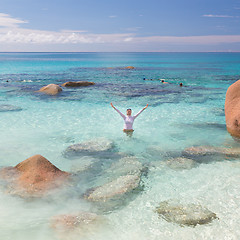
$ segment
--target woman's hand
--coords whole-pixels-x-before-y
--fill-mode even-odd
[[[148,106],[148,103],[143,109],[145,110]]]
[[[112,103],[113,102],[110,103],[113,108],[114,108],[114,107]]]

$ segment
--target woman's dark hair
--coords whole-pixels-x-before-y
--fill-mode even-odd
[[[127,110],[131,110],[129,107]]]

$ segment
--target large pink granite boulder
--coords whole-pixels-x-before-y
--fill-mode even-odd
[[[60,186],[66,181],[70,174],[59,169],[50,162],[47,159],[40,155],[35,155],[23,161],[14,167],[10,167],[2,169],[0,173],[0,177],[10,182],[11,182],[11,193],[23,196],[25,195],[32,196],[41,196],[49,190]]]
[[[240,80],[238,80],[228,88],[226,95],[225,104],[225,110],[226,126],[229,133],[234,137],[240,138]]]

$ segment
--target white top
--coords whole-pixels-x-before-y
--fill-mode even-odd
[[[140,110],[136,115],[132,116],[127,115],[127,116],[122,113],[117,109],[115,108],[116,111],[120,114],[124,121],[124,128],[122,129],[132,130],[133,128],[133,123],[135,119],[144,109]]]

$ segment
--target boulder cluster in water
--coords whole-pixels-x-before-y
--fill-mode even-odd
[[[215,160],[224,159],[227,157],[236,158],[240,158],[240,148],[234,147],[233,148],[209,146],[193,146],[184,149],[181,153],[177,153],[181,156],[169,158],[165,160],[151,162],[150,167],[154,169],[161,169],[166,167],[170,168],[174,170],[187,170],[199,166],[200,163],[208,163]],[[191,203],[189,204],[181,204],[176,200],[174,201],[170,200],[168,201],[160,202],[158,208],[157,206],[156,211],[161,218],[169,222],[177,223],[181,226],[194,226],[203,224],[207,224],[218,218],[217,215],[205,207],[198,204]],[[157,146],[149,147],[150,154],[153,154],[154,158],[158,158],[156,157],[159,156],[166,158],[166,155],[171,155],[178,154],[173,152],[165,153],[162,148]]]
[[[105,182],[92,188],[88,189],[82,197],[93,204],[107,212],[111,211],[128,199],[131,200],[131,196],[135,195],[142,190],[141,181],[144,172],[146,172],[146,167],[135,156],[126,156],[119,154],[117,160],[111,163],[109,167],[102,172],[102,176]],[[62,171],[55,166],[41,155],[35,155],[12,167],[3,168],[0,172],[0,177],[6,181],[7,191],[8,193],[20,196],[25,198],[34,197],[42,197],[55,189],[64,187],[67,183],[72,182],[74,174]],[[169,222],[177,223],[182,226],[195,226],[199,224],[206,224],[217,218],[216,214],[204,207],[194,204],[181,204],[170,201],[160,202],[156,210],[160,217]],[[64,232],[81,231],[100,225],[105,221],[104,217],[95,213],[87,212],[79,212],[74,214],[70,213],[54,216],[50,221],[53,228],[60,233]],[[233,149],[233,152],[226,148],[206,147],[201,146],[188,148],[183,151],[183,156],[175,158],[170,158],[165,161],[160,162],[163,167],[166,166],[174,170],[186,170],[198,166],[193,156],[216,154],[240,154],[237,149]],[[70,159],[77,156],[89,156],[93,158],[96,156],[101,156],[102,153],[114,154],[116,145],[111,141],[104,138],[96,138],[96,139],[83,142],[69,146],[63,153],[65,157]],[[188,158],[190,155],[194,159]]]
[[[0,170],[0,178],[6,181],[6,189],[8,193],[26,198],[33,197],[42,197],[55,189],[64,187],[65,184],[72,181],[73,174],[60,170],[45,158],[40,155],[35,155],[12,167],[5,167]],[[111,164],[103,173],[103,177],[105,177],[105,182],[86,191],[82,197],[93,204],[101,204],[109,207],[113,203],[117,203],[119,199],[126,199],[137,189],[141,188],[141,180],[146,167],[135,156],[122,156],[118,154],[119,159]],[[164,220],[184,226],[196,226],[200,224],[207,224],[218,218],[217,215],[205,207],[198,204],[181,204],[177,200],[173,201],[161,201],[154,211]],[[150,164],[154,167],[167,167],[173,170],[188,170],[198,166],[202,161],[204,157],[211,159],[212,156],[240,157],[240,148],[232,148],[209,146],[192,146],[183,150],[180,156],[168,158],[164,161],[156,161]],[[105,221],[104,217],[95,213],[85,212],[78,212],[73,214],[71,213],[54,216],[50,221],[52,227],[59,232],[82,230],[87,231],[88,227],[100,225]],[[110,159],[115,153],[115,146],[113,142],[107,139],[101,138],[71,145],[63,153],[64,157],[69,158],[83,156],[90,156],[94,159],[95,156]],[[232,136],[240,138],[240,121],[238,112],[240,108],[240,80],[230,86],[227,92],[225,106],[226,123],[227,129]],[[38,91],[51,95],[55,95],[62,91],[61,87],[55,84],[49,84]],[[65,82],[62,87],[78,87],[94,85],[94,82]],[[0,111],[18,111],[22,109],[9,105],[0,105]],[[154,151],[157,157],[159,149],[156,147],[150,151]],[[134,69],[134,67],[130,66],[124,69]],[[94,160],[90,162],[94,165]]]
[[[50,84],[43,87],[38,90],[38,92],[42,92],[48,95],[56,95],[61,92],[63,91],[62,87],[70,88],[85,87],[93,85],[95,85],[95,83],[94,82],[84,81],[69,81],[64,83],[60,86],[56,84]],[[135,67],[131,66],[128,66],[123,68],[123,69],[127,69],[130,70],[135,69]]]
[[[39,198],[51,193],[54,190],[62,188],[67,184],[73,181],[74,175],[68,172],[62,171],[41,155],[35,155],[21,162],[14,167],[6,167],[1,169],[0,174],[0,178],[6,181],[6,192],[10,194],[19,196],[25,198]],[[111,166],[104,172],[105,176],[113,175],[111,179],[107,177],[108,181],[101,185],[87,190],[83,197],[88,201],[93,203],[97,202],[102,204],[106,204],[106,208],[113,207],[112,204],[108,205],[107,202],[125,198],[134,190],[139,187],[143,168],[143,166],[135,157],[122,157],[120,156],[119,160],[111,164]],[[95,213],[85,212],[74,213],[65,214],[56,216],[51,219],[51,226],[58,232],[72,231],[78,229],[79,231],[100,224],[104,221],[104,217],[100,216]],[[114,153],[114,148],[115,146],[112,141],[102,138],[71,145],[66,149],[65,153],[67,152],[71,158],[71,153],[88,156],[93,156],[98,153],[107,152]],[[115,174],[110,174],[111,171]]]
[[[63,91],[61,87],[59,85],[55,84],[50,84],[48,85],[43,87],[37,92],[42,92],[48,95],[56,95],[61,92]],[[71,82],[66,82],[62,84],[62,87],[68,87],[68,88],[72,87],[76,88],[77,87],[84,87],[96,84],[94,82],[82,81],[78,81],[74,82],[70,81]]]
[[[136,158],[128,157],[124,157],[113,163],[103,174],[109,181],[101,185],[88,190],[84,197],[88,200],[94,202],[107,202],[115,199],[124,198],[125,194],[130,192],[139,187],[143,166]],[[74,144],[68,147],[63,154],[66,157],[83,156],[81,155],[95,156],[102,157],[111,156],[111,153],[114,154],[114,143],[107,139],[101,138],[96,139],[88,141],[77,144]]]

